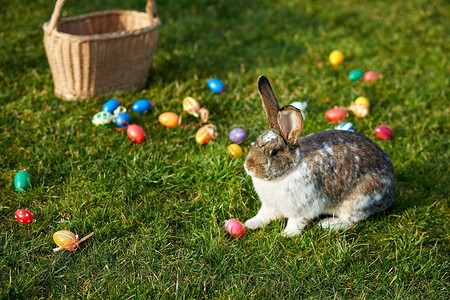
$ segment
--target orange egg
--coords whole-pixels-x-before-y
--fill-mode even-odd
[[[205,144],[209,142],[211,139],[215,139],[218,135],[218,134],[214,125],[205,125],[198,130],[196,134],[196,139],[197,143],[201,144]]]
[[[359,118],[364,118],[368,115],[369,111],[369,107],[363,104],[356,104],[352,106],[352,110],[355,116]]]
[[[158,119],[161,124],[167,127],[171,128],[176,127],[179,123],[179,117],[177,114],[170,112],[166,112],[159,115]]]
[[[65,248],[68,249],[66,250],[72,251],[76,250],[77,246],[78,236],[71,232],[67,230],[61,230],[53,234],[53,239],[58,246],[64,246],[73,243],[73,244]],[[74,243],[72,242],[77,241]]]

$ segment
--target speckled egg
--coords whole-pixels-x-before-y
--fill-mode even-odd
[[[17,220],[18,221],[23,224],[29,224],[33,222],[34,218],[32,212],[26,209],[17,209],[15,213],[15,217]]]

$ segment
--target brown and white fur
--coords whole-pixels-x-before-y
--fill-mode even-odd
[[[325,228],[336,229],[346,228],[378,212],[386,209],[392,202],[394,197],[395,179],[393,167],[390,159],[382,149],[367,137],[351,131],[331,130],[314,133],[304,137],[298,138],[303,129],[303,119],[300,111],[291,105],[280,108],[267,78],[260,76],[258,80],[258,88],[269,123],[270,129],[259,136],[249,152],[244,165],[247,174],[251,176],[255,190],[258,195],[262,205],[256,216],[246,221],[245,227],[252,229],[267,225],[272,220],[280,218],[288,218],[284,234],[290,236],[298,234],[311,220],[323,215],[331,216],[320,221],[319,225]]]

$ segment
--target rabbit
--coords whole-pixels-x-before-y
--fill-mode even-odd
[[[347,228],[390,206],[394,199],[395,179],[393,166],[389,157],[375,142],[360,134],[352,131],[332,130],[316,132],[298,139],[303,129],[303,120],[301,112],[296,108],[290,105],[280,108],[267,78],[261,75],[258,79],[258,89],[269,124],[269,130],[260,135],[251,147],[244,163],[244,169],[251,178],[256,192],[261,202],[261,206],[256,216],[244,222],[246,228],[255,229],[266,225],[277,218],[287,218],[287,223],[283,233],[286,236],[294,236],[300,233],[310,221],[322,216],[330,216],[319,221],[318,226],[335,230]]]

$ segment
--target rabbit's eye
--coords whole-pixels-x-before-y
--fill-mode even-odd
[[[279,151],[275,149],[270,152],[270,156],[273,157],[277,156],[279,152]]]

